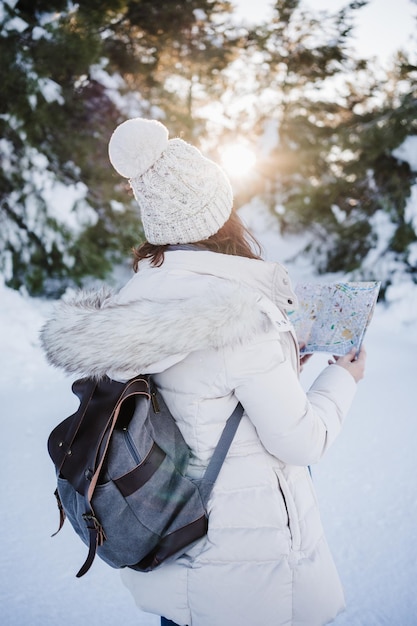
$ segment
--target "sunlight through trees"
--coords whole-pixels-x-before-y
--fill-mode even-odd
[[[408,136],[417,135],[417,68],[403,51],[386,68],[357,57],[352,38],[353,18],[364,2],[351,2],[345,9],[318,16],[306,10],[300,0],[277,0],[272,21],[242,26],[234,15],[230,1],[189,0],[180,3],[149,0],[111,0],[74,4],[66,0],[7,0],[0,6],[0,108],[0,192],[1,198],[0,265],[9,287],[26,287],[31,294],[59,295],[69,286],[82,284],[87,276],[104,279],[115,262],[126,263],[130,249],[142,238],[135,202],[129,203],[119,178],[113,174],[107,155],[107,142],[116,124],[131,116],[158,117],[169,127],[171,134],[193,142],[225,167],[235,185],[237,208],[257,195],[276,218],[283,233],[310,232],[309,247],[303,251],[320,272],[333,271],[380,279],[386,288],[396,271],[416,275],[417,217],[406,207],[417,175],[396,150]]]

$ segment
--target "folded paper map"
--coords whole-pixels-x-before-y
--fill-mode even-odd
[[[306,283],[297,285],[295,291],[299,300],[299,308],[289,313],[290,319],[294,326],[299,344],[306,344],[301,353],[325,352],[338,356],[345,355],[354,347],[359,351],[364,335],[372,317],[380,288],[380,282],[376,281],[369,282],[340,282],[325,284]]]

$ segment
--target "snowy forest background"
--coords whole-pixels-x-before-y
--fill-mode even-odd
[[[116,287],[130,274],[130,249],[142,239],[136,204],[107,160],[107,141],[116,125],[131,116],[155,117],[220,163],[227,144],[251,148],[258,157],[250,173],[232,178],[237,208],[263,245],[267,258],[284,262],[296,280],[373,279],[382,281],[381,299],[367,335],[368,369],[341,438],[313,473],[328,536],[346,591],[348,610],[337,621],[337,626],[415,626],[417,622],[417,572],[415,450],[417,427],[413,398],[417,323],[417,47],[397,51],[388,61],[359,57],[355,47],[353,23],[366,2],[347,2],[344,10],[311,13],[300,0],[277,0],[273,19],[263,23],[239,24],[231,3],[222,1],[94,0],[76,3],[65,0],[0,0],[0,386],[2,405],[0,448],[2,514],[0,518],[0,622],[6,626],[71,626],[78,623],[155,626],[157,618],[138,613],[114,571],[99,562],[81,582],[73,577],[86,553],[68,526],[52,541],[56,520],[53,470],[44,444],[51,428],[77,408],[68,377],[48,366],[39,348],[38,331],[57,298],[70,288],[108,281]],[[306,388],[328,359],[315,356],[302,375]]]
[[[403,159],[403,145],[417,136],[417,58],[401,50],[387,63],[357,57],[352,36],[354,16],[367,2],[353,1],[337,12],[310,13],[299,0],[276,1],[273,20],[242,27],[234,17],[231,2],[207,0],[167,1],[141,0],[91,0],[77,4],[66,0],[6,0],[0,4],[0,162],[0,268],[7,286],[26,289],[29,294],[55,297],[88,278],[105,279],[116,262],[126,262],[131,247],[140,241],[136,205],[127,201],[126,185],[112,169],[107,158],[107,142],[114,127],[128,117],[141,116],[163,119],[172,136],[179,135],[199,146],[214,159],[220,160],[222,146],[230,142],[248,144],[257,153],[257,163],[245,181],[235,181],[236,207],[257,196],[276,219],[283,234],[306,233],[303,253],[320,273],[342,272],[352,277],[382,280],[382,299],[391,285],[404,280],[414,285],[417,271],[417,218],[411,200],[415,193],[417,149],[414,143],[415,163]]]

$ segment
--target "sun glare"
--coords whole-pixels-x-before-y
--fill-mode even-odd
[[[221,162],[225,170],[231,177],[240,178],[248,174],[255,164],[256,160],[256,156],[253,150],[247,146],[238,143],[234,144],[230,144],[224,147],[221,151]]]

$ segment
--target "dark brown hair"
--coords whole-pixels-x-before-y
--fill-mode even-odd
[[[252,259],[261,259],[261,246],[255,238],[244,225],[235,211],[232,211],[231,215],[225,224],[221,227],[219,231],[207,239],[192,243],[193,246],[204,249],[220,253],[245,257]],[[133,250],[134,259],[133,264],[134,272],[138,271],[140,261],[144,259],[150,259],[152,265],[158,267],[162,265],[164,261],[164,253],[170,245],[156,245],[146,242]]]

